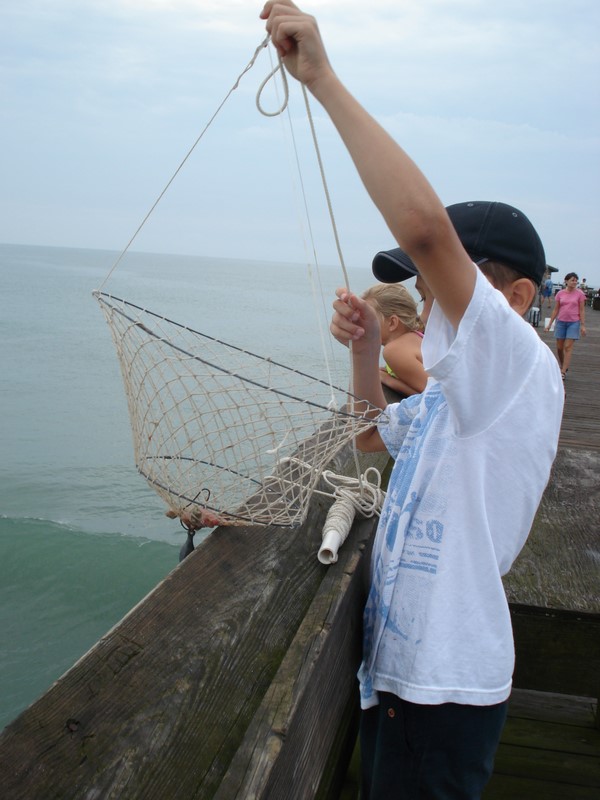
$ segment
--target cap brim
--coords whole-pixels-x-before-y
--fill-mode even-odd
[[[395,283],[404,281],[419,274],[418,270],[414,263],[404,251],[400,248],[396,248],[391,250],[378,252],[375,256],[372,263],[372,270],[374,275],[380,282],[387,283]]]

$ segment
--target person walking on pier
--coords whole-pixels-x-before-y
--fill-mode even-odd
[[[564,381],[570,365],[575,341],[586,335],[585,320],[585,310],[586,294],[578,288],[578,274],[571,272],[565,276],[565,288],[556,293],[555,305],[545,331],[549,331],[553,322],[556,318],[554,333],[556,344],[557,356]]]
[[[543,282],[541,286],[540,299],[540,311],[544,310],[543,309],[544,301],[546,301],[548,309],[551,309],[552,305],[553,283],[550,272],[546,271]]]
[[[363,658],[359,673],[362,713],[361,728],[362,800],[477,799],[491,774],[494,756],[505,719],[515,657],[510,615],[502,581],[528,535],[556,453],[565,391],[555,357],[523,317],[535,299],[546,265],[542,244],[532,224],[520,210],[499,202],[470,201],[445,208],[418,167],[345,88],[331,68],[314,18],[301,12],[290,0],[268,1],[261,14],[286,69],[316,97],[337,127],[363,182],[408,261],[425,280],[435,299],[422,340],[423,362],[429,378],[425,391],[386,407],[379,371],[380,331],[376,313],[365,300],[343,289],[338,290],[331,326],[332,334],[344,344],[352,343],[355,394],[380,409],[372,428],[357,437],[358,446],[367,451],[388,449],[395,461],[373,548],[370,591],[364,614]],[[395,280],[409,276],[399,268]]]

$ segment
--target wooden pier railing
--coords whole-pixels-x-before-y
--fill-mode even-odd
[[[7,726],[0,736],[0,783],[3,800],[125,799],[260,798],[336,798],[338,794],[356,737],[357,711],[356,672],[360,658],[361,609],[364,604],[366,556],[376,521],[357,520],[334,565],[325,567],[316,558],[329,501],[315,498],[304,526],[295,530],[276,528],[219,528],[206,538],[165,580],[28,709]],[[349,448],[330,466],[342,473],[352,461]],[[388,458],[377,454],[368,462],[383,469]]]

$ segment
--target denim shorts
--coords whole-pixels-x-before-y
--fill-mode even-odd
[[[555,339],[569,339],[578,340],[580,337],[580,321],[564,321],[556,320],[555,324],[554,333]]]

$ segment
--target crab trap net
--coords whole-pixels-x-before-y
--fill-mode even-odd
[[[362,430],[371,426],[378,410],[349,396],[348,391],[202,333],[99,290],[94,293],[107,320],[117,350],[127,398],[137,469],[167,504],[170,516],[193,517],[196,527],[251,524],[295,527],[301,524],[307,515],[309,501],[329,461]]]

